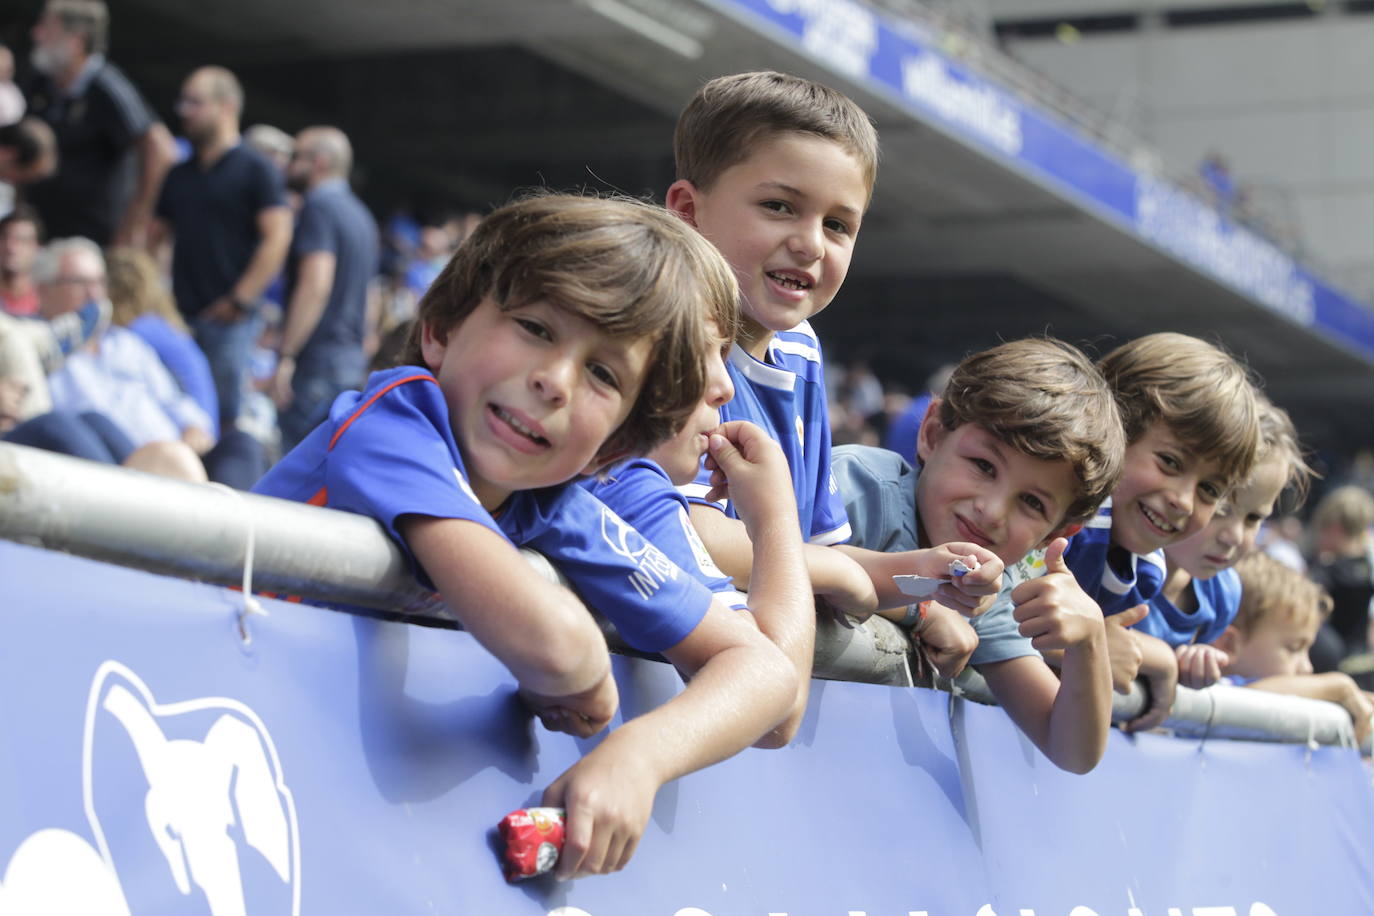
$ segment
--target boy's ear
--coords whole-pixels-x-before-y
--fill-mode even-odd
[[[948,432],[939,418],[939,409],[943,399],[937,397],[932,399],[918,430],[916,458],[921,462],[925,462],[934,449]],[[911,456],[902,456],[908,458]]]
[[[698,192],[694,184],[686,179],[679,179],[670,186],[665,197],[666,208],[678,216],[691,226],[696,227],[695,211],[696,199]]]
[[[1053,531],[1037,546],[1040,548],[1045,548],[1057,538],[1062,537],[1066,539],[1072,539],[1083,527],[1082,523],[1076,522],[1062,525]]]
[[[421,350],[426,366],[432,372],[437,374],[442,363],[444,354],[446,350],[448,333],[438,333],[430,322],[423,322],[421,333]]]

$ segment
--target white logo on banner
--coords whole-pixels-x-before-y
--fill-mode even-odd
[[[115,862],[132,860],[152,841],[166,868],[128,867],[143,882],[166,879],[185,897],[199,889],[213,916],[243,916],[246,912],[242,855],[249,850],[267,864],[280,883],[281,913],[300,913],[299,834],[293,797],[285,783],[274,743],[256,712],[234,699],[212,697],[160,705],[139,677],[118,662],[106,661],[96,673],[88,699],[83,742],[83,802],[95,846],[70,830],[41,829],[26,838],[12,855],[0,887],[0,910],[9,916],[80,912],[84,916],[127,916],[131,910]],[[145,834],[138,830],[107,836],[98,811],[113,799],[124,801],[141,793]],[[132,752],[144,779],[130,781],[117,764]],[[274,909],[255,900],[253,913],[270,913]],[[199,739],[167,736],[169,732],[202,734]],[[115,747],[110,736],[119,736],[125,745]]]
[[[645,540],[640,533],[609,509],[602,508],[602,537],[614,552],[634,563],[637,568],[626,578],[642,599],[647,600],[653,597],[667,581],[675,580],[679,573],[678,567],[659,549]]]
[[[854,0],[768,0],[773,9],[784,15],[799,15],[804,21],[802,40],[805,50],[849,76],[867,76],[878,42],[878,19],[872,11]]]
[[[906,56],[902,62],[902,89],[907,96],[932,108],[948,121],[961,125],[1008,156],[1020,155],[1023,142],[1020,112],[992,87],[961,81],[952,74],[942,59],[931,53]]]

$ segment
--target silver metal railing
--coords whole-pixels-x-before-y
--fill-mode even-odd
[[[458,625],[435,595],[417,586],[401,552],[376,522],[363,516],[204,485],[181,482],[0,442],[0,538],[161,574],[225,585],[240,585],[251,531],[254,544],[253,589],[384,611],[413,622],[453,627]],[[1186,735],[1354,745],[1349,716],[1335,704],[1219,686],[1201,691],[1180,688],[1167,727]],[[906,636],[894,623],[875,617],[849,629],[823,615],[818,621],[814,676],[903,687],[913,685]],[[939,678],[933,686],[985,703],[996,703],[980,678],[971,671],[952,683]],[[1146,704],[1145,692],[1137,686],[1131,694],[1115,696],[1114,718],[1120,721],[1140,715]],[[527,552],[531,562],[549,576],[557,576],[545,558]],[[605,625],[612,647],[625,651],[614,631]]]

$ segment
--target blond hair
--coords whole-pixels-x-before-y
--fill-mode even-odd
[[[708,190],[723,171],[747,159],[759,144],[779,134],[795,132],[817,136],[837,143],[859,160],[870,198],[876,176],[878,157],[878,137],[871,120],[855,102],[836,90],[803,78],[770,71],[757,71],[715,78],[698,90],[679,116],[673,140],[677,178],[688,180],[701,190]]]
[[[1260,405],[1259,425],[1260,429],[1260,451],[1255,464],[1273,459],[1283,460],[1285,467],[1284,488],[1293,487],[1296,506],[1305,501],[1311,480],[1317,476],[1316,472],[1307,462],[1294,425],[1288,413],[1276,405],[1261,393],[1257,395]]]
[[[1331,491],[1318,504],[1311,519],[1310,529],[1317,533],[1330,526],[1335,526],[1348,538],[1364,537],[1374,522],[1374,496],[1359,485],[1346,485]]]
[[[1234,567],[1241,581],[1242,591],[1239,609],[1232,625],[1248,637],[1263,622],[1281,615],[1305,623],[1312,619],[1311,614],[1322,620],[1332,612],[1332,599],[1320,586],[1300,573],[1260,551],[1253,551],[1240,559]]]
[[[1116,395],[1128,444],[1137,441],[1154,421],[1162,421],[1192,453],[1216,461],[1220,475],[1232,486],[1250,476],[1260,447],[1259,399],[1246,369],[1234,358],[1215,345],[1184,334],[1165,332],[1144,336],[1115,348],[1097,364]]]
[[[659,207],[629,198],[541,194],[510,203],[487,216],[464,242],[421,299],[416,322],[400,361],[424,365],[421,343],[422,326],[428,325],[441,338],[460,331],[463,320],[489,295],[503,311],[544,299],[588,320],[610,336],[625,339],[648,338],[655,342],[639,397],[628,416],[602,449],[602,453],[644,454],[676,433],[704,396],[711,345],[707,333],[707,319],[716,317],[723,333],[732,332],[738,319],[738,287],[733,272],[716,249],[683,221]]]
[[[939,421],[949,431],[967,423],[977,424],[1020,453],[1042,460],[1064,459],[1070,462],[1079,485],[1074,499],[1066,509],[1065,523],[1089,519],[1120,478],[1126,444],[1113,392],[1090,361],[1078,348],[1052,338],[1030,338],[1003,344],[965,358],[952,372],[939,405]]]
[[[106,255],[107,289],[113,309],[112,322],[126,327],[143,314],[156,314],[181,331],[189,333],[184,320],[177,309],[172,296],[161,279],[155,262],[146,251],[130,247],[114,247]]]

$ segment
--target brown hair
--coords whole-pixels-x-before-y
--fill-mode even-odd
[[[1246,369],[1235,359],[1215,345],[1184,334],[1168,332],[1147,335],[1117,347],[1097,364],[1116,395],[1128,444],[1136,441],[1155,420],[1163,421],[1190,451],[1216,461],[1220,473],[1232,486],[1248,477],[1254,466],[1260,443],[1259,398]]]
[[[116,247],[109,250],[106,256],[107,288],[113,308],[112,322],[126,327],[136,318],[147,313],[156,314],[181,331],[189,333],[170,293],[162,282],[155,261],[144,250],[129,247]]]
[[[1260,451],[1255,464],[1274,458],[1282,459],[1286,468],[1284,486],[1293,488],[1296,506],[1305,501],[1310,481],[1318,475],[1306,460],[1294,426],[1288,413],[1262,394],[1258,394],[1260,405],[1259,425],[1260,429]]]
[[[1363,537],[1374,522],[1374,496],[1358,485],[1344,485],[1330,492],[1316,505],[1308,528],[1315,533],[1333,524],[1348,538]]]
[[[837,143],[859,160],[870,197],[875,179],[879,153],[877,133],[870,119],[856,103],[836,90],[798,77],[770,71],[758,71],[715,78],[698,90],[679,116],[674,137],[677,178],[691,181],[697,188],[707,191],[724,170],[745,160],[758,144],[780,133],[795,132],[814,135]]]
[[[417,319],[400,361],[424,366],[421,344],[422,326],[427,324],[440,336],[458,332],[464,319],[489,295],[503,311],[544,299],[585,318],[615,338],[652,338],[654,346],[639,397],[626,419],[603,446],[602,453],[644,454],[676,433],[704,396],[710,348],[706,320],[717,316],[723,333],[733,332],[738,314],[738,287],[732,270],[714,247],[688,225],[659,207],[629,198],[603,198],[541,193],[507,205],[487,216],[459,248],[419,302]]]
[[[1265,620],[1281,614],[1306,621],[1311,613],[1323,619],[1332,612],[1332,599],[1320,586],[1300,573],[1260,551],[1251,551],[1234,565],[1242,586],[1240,606],[1233,624],[1243,634],[1250,635]]]
[[[939,421],[950,431],[965,423],[976,423],[1022,454],[1044,460],[1064,459],[1069,461],[1080,484],[1077,498],[1067,507],[1064,522],[1076,522],[1089,518],[1116,485],[1122,471],[1125,441],[1113,392],[1090,361],[1078,348],[1051,338],[1030,338],[1003,344],[965,358],[952,372],[939,406]]]

